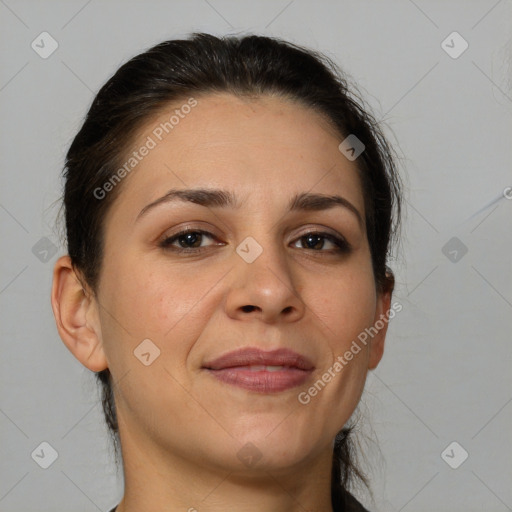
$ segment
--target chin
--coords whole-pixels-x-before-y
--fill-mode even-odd
[[[277,471],[293,467],[308,457],[309,453],[315,450],[315,443],[311,432],[301,432],[300,430],[276,427],[280,422],[273,422],[271,429],[266,422],[259,426],[255,425],[250,429],[245,430],[242,435],[235,436],[239,447],[235,454],[237,458],[236,464],[240,467],[254,470]]]

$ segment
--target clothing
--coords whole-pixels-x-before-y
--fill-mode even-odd
[[[335,512],[370,512],[366,509],[360,503],[355,497],[348,493],[347,492],[344,509],[340,510],[335,510]],[[111,510],[108,512],[115,512],[117,507],[117,506]]]
[[[343,511],[344,512],[370,512],[365,508],[364,508],[360,502],[353,496],[349,493],[347,493],[346,498],[345,507]]]

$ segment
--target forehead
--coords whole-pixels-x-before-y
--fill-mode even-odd
[[[348,161],[338,148],[342,138],[336,129],[319,113],[294,101],[274,96],[263,96],[255,98],[241,98],[225,93],[193,96],[197,104],[191,108],[183,106],[193,104],[186,98],[166,106],[141,127],[127,159],[144,146],[151,147],[137,163],[122,184],[123,190],[115,205],[115,209],[132,204],[151,201],[170,188],[214,187],[232,190],[243,199],[253,198],[261,204],[287,202],[290,195],[309,191],[327,194],[340,193],[347,197],[363,214],[364,208],[359,172],[354,162]]]

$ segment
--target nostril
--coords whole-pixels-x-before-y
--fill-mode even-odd
[[[242,309],[245,312],[250,312],[254,310],[255,308],[255,306],[249,305],[245,305],[247,306],[243,306]]]

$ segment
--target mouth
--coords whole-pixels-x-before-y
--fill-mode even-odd
[[[224,383],[260,393],[276,393],[302,385],[310,376],[315,367],[307,357],[287,349],[279,349],[271,351],[264,351],[257,348],[245,348],[228,353],[203,365],[203,369],[219,381]]]

